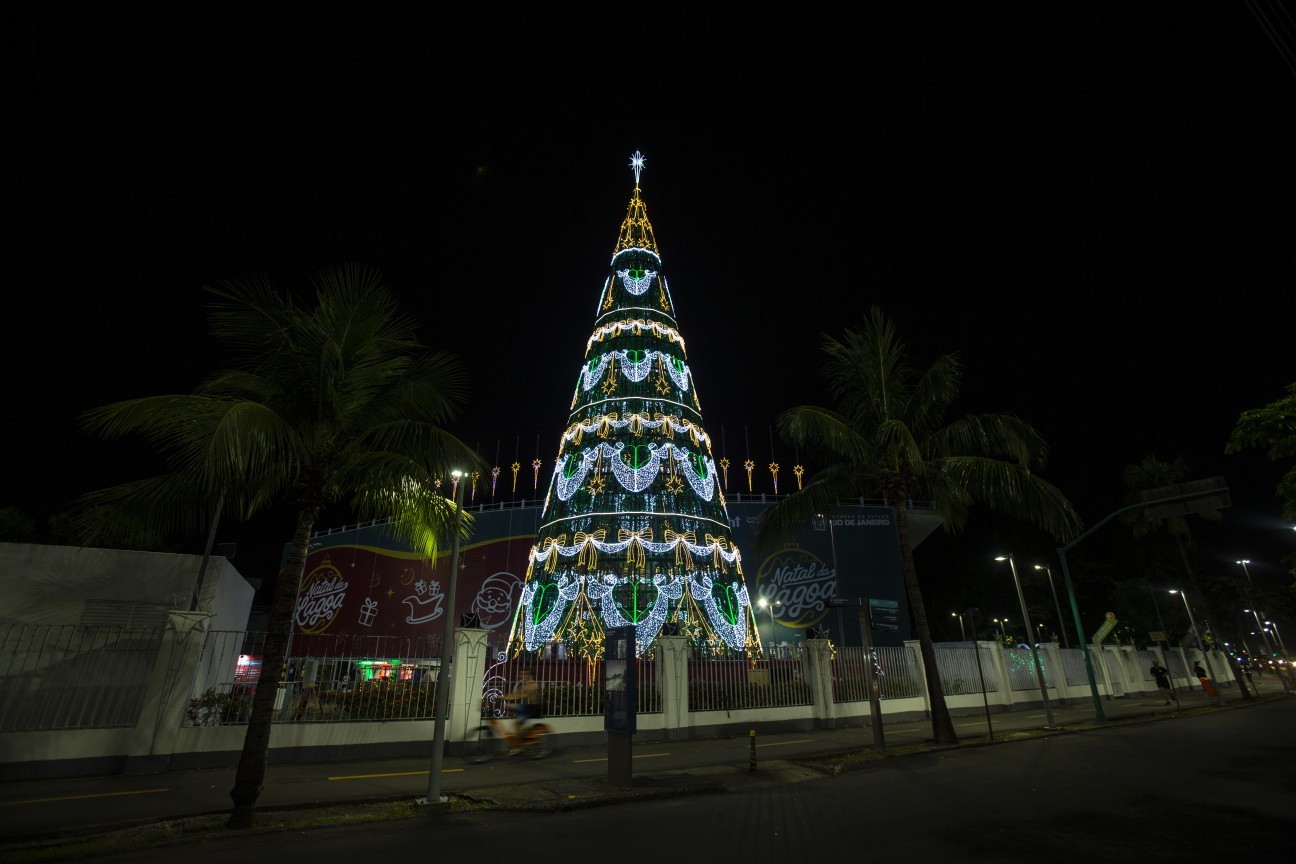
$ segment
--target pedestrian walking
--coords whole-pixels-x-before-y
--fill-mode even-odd
[[[1164,700],[1163,705],[1170,705],[1172,701],[1177,702],[1177,696],[1174,691],[1170,681],[1168,670],[1164,667],[1155,659],[1152,664],[1150,671],[1161,694]]]
[[[1215,689],[1208,673],[1202,666],[1200,661],[1195,661],[1193,670],[1199,681],[1205,693],[1210,696],[1215,696]]]

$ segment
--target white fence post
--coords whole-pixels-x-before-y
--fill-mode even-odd
[[[923,702],[924,715],[929,719],[931,715],[931,702],[928,690],[923,659],[919,642],[915,640],[905,640],[904,645],[913,661],[912,666],[917,676],[920,691]],[[865,663],[872,663],[872,658],[865,657]]]
[[[659,636],[656,658],[657,674],[662,703],[664,737],[668,740],[678,740],[687,737],[689,716],[687,663],[688,659],[687,638],[682,636]]]
[[[1037,648],[1047,656],[1046,669],[1051,675],[1051,681],[1046,681],[1046,684],[1051,684],[1056,698],[1060,704],[1065,704],[1069,694],[1068,686],[1060,646],[1055,642],[1043,642]]]
[[[827,728],[834,728],[836,715],[833,688],[831,657],[831,643],[823,638],[803,641],[803,653],[804,675],[811,687],[813,718],[817,725]]]
[[[461,628],[454,631],[453,661],[450,670],[451,675],[448,699],[448,717],[447,741],[455,742],[464,740],[469,730],[481,725],[482,695],[482,684],[486,663],[487,639],[488,631],[480,628]],[[438,671],[438,675],[445,674],[445,659],[448,652],[442,648],[442,667]]]
[[[168,612],[169,624],[165,630],[139,718],[129,743],[124,773],[156,773],[165,770],[175,747],[178,732],[183,723],[190,699],[190,688],[204,640],[205,624],[212,614],[208,612],[177,611]]]

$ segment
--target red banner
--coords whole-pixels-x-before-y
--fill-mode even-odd
[[[371,635],[421,637],[441,634],[445,625],[449,554],[440,555],[434,563],[403,552],[353,545],[338,545],[316,550],[307,559],[294,613],[294,633],[305,635]],[[455,627],[464,613],[476,613],[483,627],[505,638],[519,600],[532,541],[531,537],[494,540],[461,549],[461,565],[456,584]]]

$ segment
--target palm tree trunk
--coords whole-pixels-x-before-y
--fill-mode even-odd
[[[912,553],[908,525],[907,502],[899,497],[895,503],[897,536],[900,548],[902,568],[908,601],[915,631],[918,637],[930,707],[933,737],[937,744],[954,745],[959,742],[944,698],[943,689]]]
[[[259,680],[254,694],[249,722],[236,772],[235,784],[230,792],[234,807],[226,824],[226,828],[243,829],[252,827],[254,822],[254,805],[260,794],[266,771],[274,707],[285,666],[300,578],[304,569],[311,533],[321,506],[303,502],[299,510],[296,527],[288,556],[278,575],[263,651]]]

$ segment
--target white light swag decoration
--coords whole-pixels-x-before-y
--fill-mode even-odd
[[[662,464],[668,457],[672,458],[695,493],[704,500],[711,501],[716,492],[715,463],[710,457],[695,454],[705,467],[704,473],[700,473],[693,465],[694,453],[670,443],[646,445],[649,454],[645,463],[637,468],[632,467],[621,458],[627,444],[618,441],[615,445],[602,442],[577,453],[568,453],[556,468],[555,489],[560,500],[567,501],[584,483],[590,471],[601,455],[609,461],[613,475],[623,488],[632,493],[640,492],[648,488],[656,478]]]
[[[686,350],[683,337],[677,331],[658,322],[641,319],[631,319],[611,323],[601,326],[594,331],[587,341],[586,351],[588,351],[596,341],[601,341],[605,338],[619,336],[626,331],[638,336],[645,330],[650,330],[655,337],[679,344],[682,351]]]
[[[626,291],[635,296],[641,296],[647,291],[651,284],[652,279],[656,276],[658,271],[652,270],[637,271],[644,275],[637,277],[631,277],[629,269],[616,271],[616,275],[620,278]]]
[[[564,442],[579,443],[583,436],[601,431],[604,426],[615,429],[621,429],[629,426],[652,430],[662,429],[668,434],[673,433],[688,436],[695,444],[704,445],[710,451],[710,435],[690,421],[681,421],[677,417],[658,415],[658,419],[652,419],[646,414],[631,414],[622,419],[617,419],[615,414],[607,414],[597,418],[589,423],[576,422],[563,435]]]
[[[616,588],[634,581],[648,581],[646,577],[617,575],[609,573],[588,574],[564,574],[556,584],[558,591],[557,601],[541,621],[534,621],[533,608],[538,591],[535,582],[528,583],[522,594],[524,640],[527,650],[535,650],[555,638],[567,607],[578,596],[583,585],[587,596],[601,611],[601,616],[609,627],[636,626],[636,642],[641,648],[651,643],[659,634],[673,602],[682,598],[686,590],[699,605],[722,640],[732,648],[741,649],[747,638],[746,620],[751,600],[745,586],[735,580],[728,584],[737,605],[736,622],[731,623],[719,608],[713,595],[715,573],[700,571],[689,579],[661,574],[654,575],[651,580],[657,594],[647,616],[637,623],[625,618],[612,596]],[[541,562],[545,559],[537,552],[535,562]],[[548,551],[551,555],[558,547],[550,547]]]
[[[634,361],[628,360],[630,350],[616,350],[603,355],[582,370],[582,387],[586,392],[599,384],[611,360],[619,361],[622,373],[632,382],[640,382],[650,374],[654,361],[659,361],[681,392],[688,392],[691,373],[687,364],[664,352],[648,349],[640,360]]]

